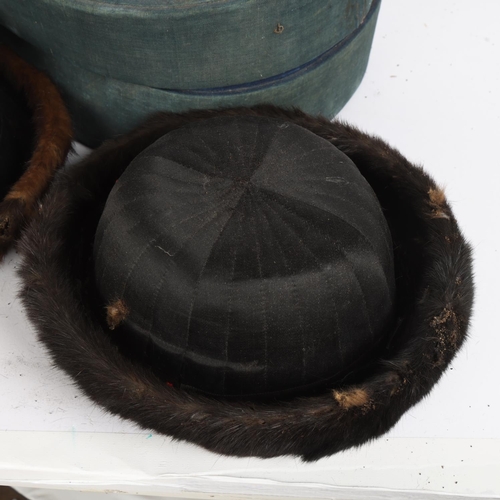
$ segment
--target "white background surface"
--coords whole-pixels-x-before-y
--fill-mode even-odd
[[[500,141],[500,1],[489,0],[383,0],[367,73],[358,91],[342,112],[340,117],[382,137],[413,161],[422,165],[445,189],[461,227],[475,249],[476,301],[469,340],[429,398],[408,412],[387,436],[369,445],[307,465],[294,458],[263,460],[220,457],[193,446],[150,433],[105,413],[84,397],[58,369],[52,368],[25,317],[16,294],[18,256],[12,251],[0,266],[0,483],[149,493],[197,498],[240,498],[250,494],[304,498],[429,498],[430,493],[500,498],[500,390],[500,340],[497,314],[500,310],[499,228],[500,203],[498,193],[500,183],[498,145]]]

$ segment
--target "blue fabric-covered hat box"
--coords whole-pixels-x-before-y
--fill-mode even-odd
[[[310,113],[333,117],[343,106],[360,83],[366,67],[381,0],[100,0],[3,0],[0,4],[0,22],[6,29],[0,35],[32,62],[46,70],[63,91],[73,116],[79,141],[94,147],[104,139],[129,130],[150,113],[158,110],[183,111],[191,109],[272,103],[283,106],[297,106]]]

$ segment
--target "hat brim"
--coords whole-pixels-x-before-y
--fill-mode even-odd
[[[113,413],[173,438],[192,442],[218,453],[240,456],[272,457],[282,455],[298,455],[307,460],[315,460],[353,446],[357,446],[388,431],[408,409],[425,396],[439,379],[465,339],[473,301],[472,261],[470,248],[464,239],[442,191],[426,173],[384,142],[343,123],[310,116],[298,110],[285,110],[271,106],[190,112],[184,114],[160,113],[130,134],[105,144],[76,166],[61,174],[43,203],[43,209],[27,230],[21,243],[24,260],[20,271],[23,282],[21,294],[27,313],[56,364],[67,372],[90,398]],[[311,131],[329,141],[351,158],[377,194],[390,228],[394,244],[397,295],[396,326],[389,336],[390,340],[376,359],[355,379],[319,394],[282,401],[244,402],[211,398],[170,387],[157,378],[145,367],[131,361],[117,347],[101,320],[102,315],[90,273],[93,236],[107,197],[114,183],[134,157],[161,136],[190,122],[214,116],[236,114],[256,115],[286,119]]]

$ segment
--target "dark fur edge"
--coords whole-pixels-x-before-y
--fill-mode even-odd
[[[26,62],[8,47],[0,44],[0,73],[17,89],[23,93],[32,112],[36,138],[34,149],[25,172],[10,189],[2,202],[0,199],[0,222],[2,229],[0,236],[0,260],[12,243],[18,236],[23,225],[32,215],[36,208],[36,203],[49,186],[55,172],[64,162],[70,149],[73,135],[71,120],[65,105],[56,87],[47,76]]]
[[[250,108],[191,112],[184,114],[161,113],[151,118],[144,126],[121,138],[108,142],[69,172],[61,174],[46,199],[42,212],[27,230],[21,244],[24,259],[20,272],[23,283],[21,296],[29,316],[56,364],[67,372],[89,397],[112,413],[174,438],[195,443],[215,452],[228,455],[270,457],[282,455],[300,455],[306,460],[315,460],[353,446],[357,446],[386,432],[398,421],[402,414],[427,394],[440,377],[466,338],[473,299],[472,264],[471,253],[446,202],[437,205],[429,194],[439,189],[421,168],[411,165],[402,155],[382,141],[345,124],[307,115],[298,110],[284,110],[269,105]],[[97,205],[132,158],[163,134],[186,123],[219,114],[247,114],[274,117],[289,120],[330,141],[350,157],[373,186],[382,201],[386,192],[407,206],[415,218],[414,245],[418,245],[424,263],[412,308],[405,312],[395,342],[397,347],[363,380],[354,386],[338,388],[320,395],[273,403],[237,403],[208,398],[165,386],[144,367],[136,365],[122,355],[84,304],[82,286],[71,274],[71,257],[80,234],[78,212],[82,205],[90,207]]]

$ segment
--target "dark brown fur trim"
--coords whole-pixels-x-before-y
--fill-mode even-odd
[[[387,432],[405,412],[429,392],[464,341],[469,322],[473,297],[471,252],[445,199],[439,196],[439,207],[448,217],[433,217],[429,192],[439,189],[422,169],[412,165],[398,152],[379,139],[365,134],[348,125],[309,116],[297,110],[283,110],[269,105],[255,108],[192,112],[182,115],[163,113],[153,118],[143,127],[120,139],[108,142],[73,169],[59,176],[45,201],[42,213],[30,226],[21,242],[24,259],[21,272],[24,285],[21,295],[30,318],[57,365],[65,370],[88,396],[111,412],[177,439],[193,442],[215,452],[231,455],[269,457],[290,454],[313,460],[365,442]],[[106,198],[115,181],[136,155],[163,134],[186,123],[218,114],[248,114],[284,118],[308,129],[330,141],[351,158],[373,187],[384,210],[393,236],[398,294],[398,320],[389,342],[380,356],[359,379],[321,394],[285,401],[251,403],[217,400],[169,387],[151,374],[146,367],[133,363],[120,352],[96,313],[98,308],[91,302],[95,292],[88,276],[93,235]]]
[[[47,188],[57,168],[63,164],[70,149],[73,135],[71,122],[68,112],[58,91],[48,77],[27,63],[5,46],[0,46],[0,70],[3,76],[9,79],[13,86],[24,94],[29,107],[32,111],[36,135],[36,144],[27,169],[6,195],[4,201],[0,203],[0,260],[12,242],[18,235],[24,221],[33,215],[38,201]]]

